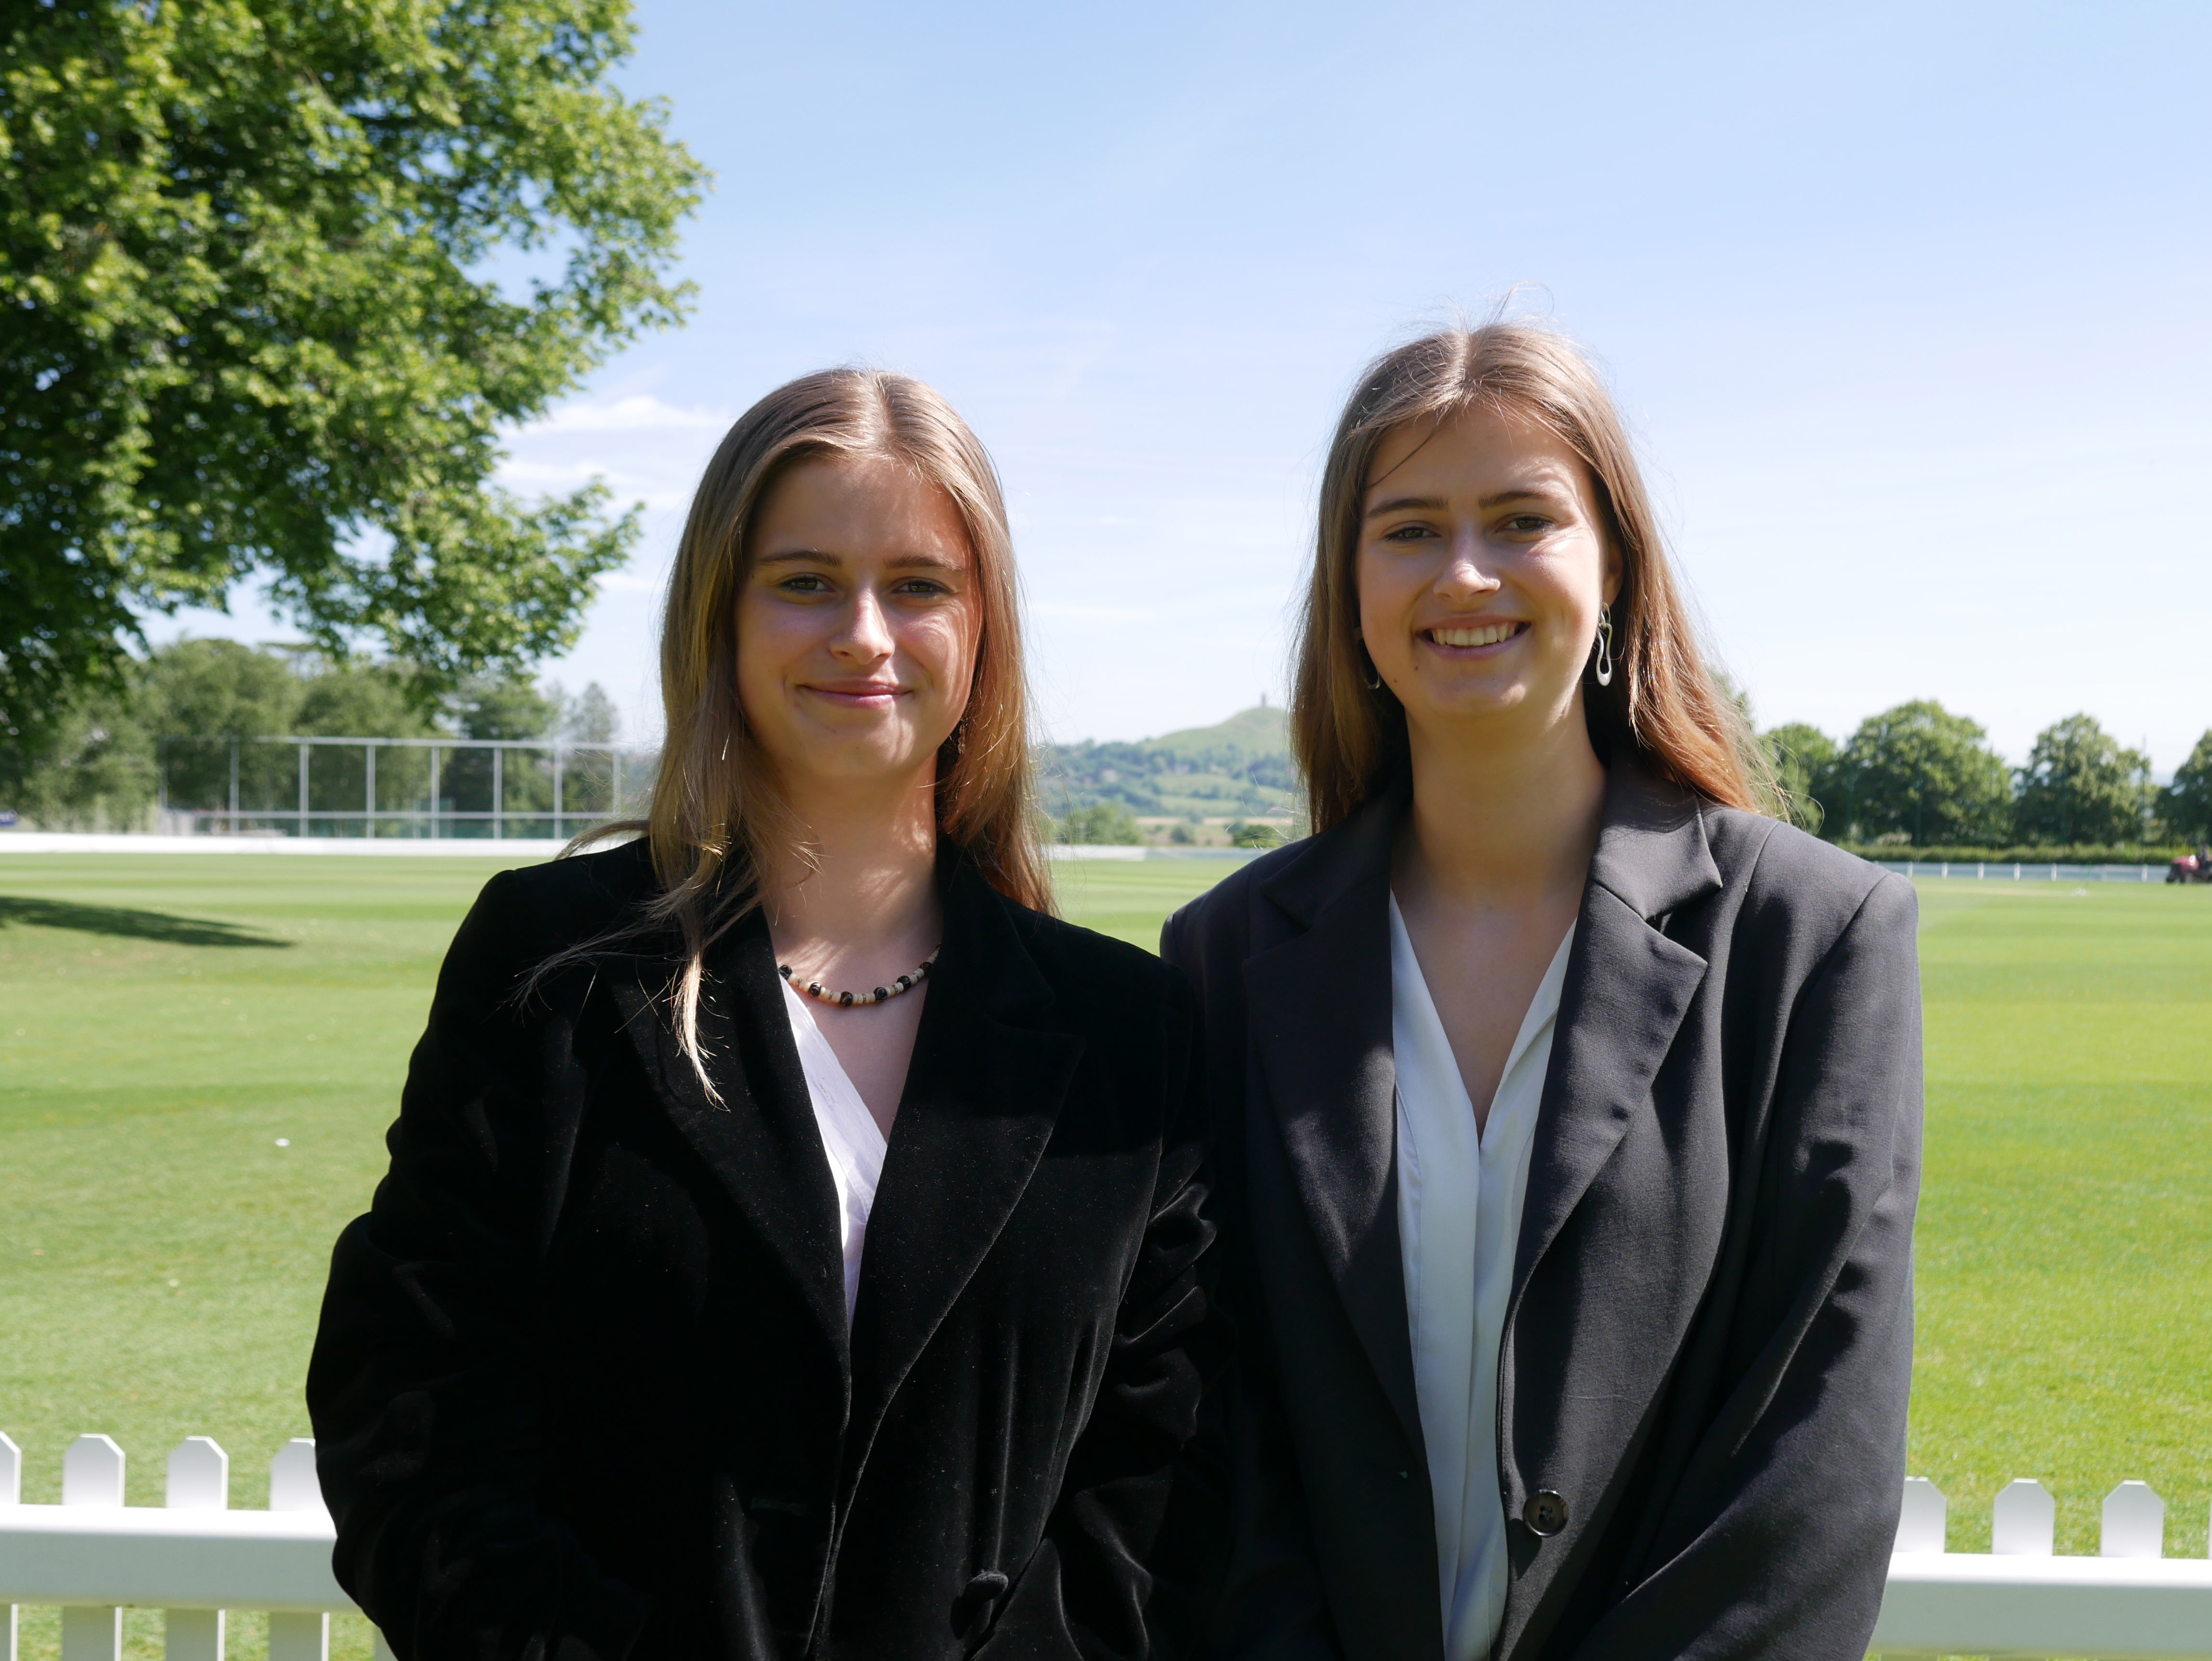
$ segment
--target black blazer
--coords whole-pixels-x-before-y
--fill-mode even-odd
[[[1510,1568],[1498,1658],[1862,1658],[1875,1621],[1901,1498],[1911,1353],[1911,1233],[1917,1179],[1922,1071],[1913,891],[1908,884],[1782,824],[1704,803],[1628,764],[1614,766],[1570,963],[1536,1129],[1499,1369],[1498,1449]],[[1415,1661],[1443,1652],[1433,1511],[1416,1402],[1397,1228],[1388,881],[1401,798],[1257,861],[1170,919],[1163,951],[1199,985],[1216,1111],[1225,1299],[1243,1329],[1237,1397],[1237,1559],[1218,1629],[1222,1654]]]
[[[307,1387],[323,1488],[337,1522],[336,1575],[407,1661],[1136,1656],[1194,1605],[1175,1540],[1162,1537],[1172,1468],[1195,1422],[1206,1323],[1194,1269],[1206,1247],[1193,1001],[1182,978],[1140,951],[1023,910],[960,866],[945,880],[945,933],[876,1198],[849,1342],[834,1194],[759,912],[713,951],[699,1025],[722,1104],[712,1104],[678,1048],[666,1007],[673,947],[600,958],[516,1000],[518,977],[560,948],[599,935],[653,891],[645,847],[640,844],[495,876],[453,940],[390,1140],[392,1171],[337,1244]]]

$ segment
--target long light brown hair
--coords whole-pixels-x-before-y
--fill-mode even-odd
[[[1322,484],[1316,551],[1302,615],[1291,721],[1292,745],[1305,776],[1316,832],[1346,818],[1407,776],[1410,766],[1404,709],[1387,687],[1370,688],[1360,633],[1357,566],[1363,508],[1374,457],[1389,435],[1410,423],[1443,422],[1482,408],[1537,422],[1565,443],[1587,466],[1606,544],[1620,557],[1620,587],[1613,604],[1615,671],[1608,687],[1586,665],[1581,691],[1592,744],[1603,761],[1626,748],[1656,773],[1722,805],[1767,812],[1772,790],[1740,707],[1720,691],[1703,660],[1625,430],[1613,402],[1588,359],[1560,334],[1528,322],[1496,322],[1433,332],[1383,355],[1366,369],[1344,409],[1329,449]]]
[[[696,1029],[704,958],[711,944],[758,903],[762,873],[811,858],[804,826],[779,792],[774,767],[747,720],[738,691],[738,600],[753,565],[752,530],[771,490],[793,467],[825,458],[886,459],[943,490],[959,512],[971,550],[981,627],[965,713],[937,755],[937,833],[1002,894],[1033,910],[1051,910],[1032,801],[1026,694],[1012,544],[1000,481],[987,451],[949,403],[922,381],[883,371],[839,368],[807,375],[773,390],[738,418],[709,463],[693,500],[669,581],[662,628],[661,677],[666,734],[647,819],[599,830],[633,830],[647,837],[659,889],[638,927],[677,928],[682,936],[683,964],[671,988],[677,1029],[685,1053],[706,1079]]]

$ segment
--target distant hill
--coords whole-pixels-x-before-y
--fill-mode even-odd
[[[1212,727],[1182,730],[1141,741],[1144,745],[1182,756],[1207,754],[1234,747],[1254,757],[1290,754],[1286,711],[1277,706],[1261,705],[1240,712]]]
[[[1086,743],[1044,746],[1040,756],[1040,781],[1048,810],[1057,816],[1107,800],[1120,801],[1141,816],[1280,815],[1296,811],[1300,797],[1289,752],[1285,713],[1279,708],[1261,706],[1243,710],[1212,727],[1182,730],[1135,742]]]

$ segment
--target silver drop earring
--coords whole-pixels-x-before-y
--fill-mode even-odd
[[[1597,657],[1595,670],[1595,679],[1601,686],[1609,686],[1614,672],[1612,648],[1613,630],[1610,617],[1610,604],[1601,601],[1596,647]]]

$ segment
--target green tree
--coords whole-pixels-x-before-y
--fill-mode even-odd
[[[1817,728],[1805,723],[1788,723],[1761,735],[1781,797],[1783,808],[1790,822],[1818,835],[1828,818],[1828,800],[1836,792],[1840,751],[1833,740]]]
[[[1142,832],[1134,815],[1125,803],[1110,800],[1071,812],[1058,824],[1056,839],[1066,844],[1129,845],[1140,843]]]
[[[541,691],[526,679],[477,676],[464,682],[447,702],[451,718],[463,736],[472,739],[531,741],[551,737],[562,713],[557,687]]]
[[[425,712],[412,674],[404,666],[354,659],[333,660],[316,656],[301,665],[305,684],[293,730],[302,735],[427,739],[439,731]]]
[[[637,514],[606,521],[601,484],[531,505],[492,486],[501,426],[533,417],[637,331],[675,320],[687,295],[665,279],[679,221],[696,201],[703,171],[665,132],[662,106],[624,100],[607,77],[633,43],[628,0],[18,0],[0,28],[0,734],[29,739],[62,717],[91,681],[120,684],[143,614],[224,602],[239,582],[263,576],[278,605],[334,657],[363,637],[436,678],[522,666],[572,641],[595,577],[626,556]],[[540,275],[502,286],[487,269],[495,255],[533,263]]]
[[[558,711],[554,729],[563,740],[574,744],[606,744],[618,740],[620,734],[619,711],[598,682],[592,681],[575,695],[569,695],[556,683],[547,690]]]
[[[15,753],[0,747],[0,806],[16,810],[26,822],[40,829],[102,831],[144,830],[158,794],[155,745],[135,686],[100,688],[77,702],[54,727],[37,767],[24,770],[9,765]]]
[[[2014,835],[2022,843],[2135,843],[2143,840],[2148,762],[2139,752],[2124,749],[2088,715],[2080,713],[2053,724],[2038,736],[2027,766],[2019,771],[2020,789],[2014,813]]]
[[[2208,730],[2200,739],[2188,758],[2177,769],[2160,802],[2160,817],[2168,836],[2198,845],[2212,840],[2212,730]]]
[[[1986,746],[1984,728],[1966,717],[1952,714],[1931,699],[1907,703],[1869,718],[1854,733],[1836,765],[1827,801],[1831,830],[1869,840],[1899,836],[1915,845],[1990,844],[2002,841],[2008,832],[2011,806],[2010,775],[2002,758]]]

